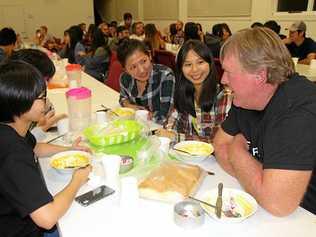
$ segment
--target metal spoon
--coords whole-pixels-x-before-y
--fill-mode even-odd
[[[103,107],[105,112],[109,111],[114,114],[114,115],[119,117],[120,115],[119,114],[115,112],[111,109],[102,104],[101,103],[101,107]]]
[[[171,148],[176,151],[181,152],[187,154],[191,156],[199,156],[201,155],[191,153],[187,151],[175,148],[176,147]]]
[[[193,197],[192,196],[188,196],[188,198],[201,203],[208,206],[213,208],[216,209],[216,206],[201,200]]]

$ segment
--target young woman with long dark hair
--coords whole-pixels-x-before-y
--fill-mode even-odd
[[[190,40],[184,43],[177,56],[176,84],[174,97],[175,105],[174,109],[168,119],[168,122],[165,126],[166,129],[162,129],[157,132],[161,135],[166,136],[180,140],[199,140],[211,142],[218,127],[226,117],[231,104],[231,95],[221,85],[218,81],[215,67],[210,49],[205,44],[198,40]]]

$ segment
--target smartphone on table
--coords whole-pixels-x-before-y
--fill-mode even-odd
[[[112,194],[116,191],[111,188],[104,185],[101,186],[100,186],[95,189],[81,195],[75,198],[76,201],[83,206],[87,206],[110,195]]]

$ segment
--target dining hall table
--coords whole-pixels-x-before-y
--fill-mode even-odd
[[[256,212],[250,217],[239,223],[227,223],[224,221],[220,222],[207,216],[203,225],[194,229],[183,228],[176,225],[174,221],[174,205],[169,203],[143,199],[139,199],[137,206],[131,207],[121,205],[109,196],[86,207],[81,206],[75,200],[71,205],[69,209],[66,213],[58,222],[58,227],[61,237],[79,237],[124,236],[151,237],[172,236],[177,236],[181,237],[192,236],[206,237],[213,236],[234,236],[251,237],[284,236],[289,237],[300,236],[309,237],[316,236],[316,216],[300,207],[290,215],[286,217],[277,217],[273,216],[259,206]],[[206,191],[216,188],[219,182],[223,182],[224,188],[228,188],[242,189],[237,180],[230,176],[220,168],[213,155],[199,165],[205,169],[214,172],[216,175],[207,175],[201,184],[199,189],[196,194],[196,197],[200,197]],[[82,76],[82,85],[92,90],[92,111],[99,109],[101,104],[111,108],[118,106],[119,94],[102,83],[83,73]],[[52,194],[56,194],[66,186],[71,177],[66,175],[60,175],[50,167],[48,157],[39,159],[42,172],[48,189]],[[54,105],[57,113],[67,112],[67,105],[65,97],[65,93],[66,89],[54,89],[48,91],[48,97]],[[79,194],[86,192],[94,188],[92,185],[86,184],[80,189]]]
[[[304,76],[309,80],[313,82],[316,82],[316,68],[314,67],[309,66],[311,65],[300,64],[296,64],[295,69],[298,74],[299,72],[299,74]]]

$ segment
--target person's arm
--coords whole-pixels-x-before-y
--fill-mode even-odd
[[[131,102],[129,98],[128,87],[128,80],[133,80],[130,76],[125,73],[122,73],[120,77],[120,93],[119,102],[122,107],[126,107],[131,108],[137,110],[142,109],[146,109],[143,107],[138,105]]]
[[[60,120],[67,117],[67,115],[65,114],[60,114],[56,115],[54,110],[51,110],[43,116],[37,124],[37,126],[41,128],[43,132],[45,132],[54,125]]]
[[[65,213],[69,208],[71,204],[74,199],[76,194],[81,186],[88,180],[88,176],[91,170],[91,166],[79,169],[74,172],[72,179],[68,185],[60,192],[54,196],[54,200],[51,202],[37,209],[30,214],[31,219],[35,222],[35,224],[42,228],[47,229],[51,229],[57,222]]]
[[[33,150],[35,154],[39,157],[45,157],[53,155],[59,152],[61,152],[71,150],[80,150],[88,152],[90,152],[90,150],[88,147],[82,146],[80,145],[81,139],[79,136],[74,142],[71,147],[44,143],[37,143],[34,148]]]
[[[234,138],[235,137],[228,134],[220,127],[217,131],[213,141],[214,149],[215,153],[215,157],[217,161],[220,165],[226,172],[232,176],[235,176],[235,172],[232,165],[229,160],[229,150]]]
[[[309,65],[311,61],[311,60],[316,58],[316,53],[309,53],[306,58],[298,61],[299,64],[304,64]]]
[[[311,171],[288,170],[284,169],[263,169],[262,164],[252,157],[248,151],[248,147],[246,139],[240,134],[238,134],[234,138],[229,151],[229,161],[234,170],[235,176],[246,191],[252,195],[262,207],[275,216],[286,216],[293,212],[299,205],[303,197],[311,176]]]
[[[124,107],[131,108],[137,110],[145,110],[146,108],[142,106],[137,105],[132,103],[127,99],[122,99],[120,103],[122,107]]]

